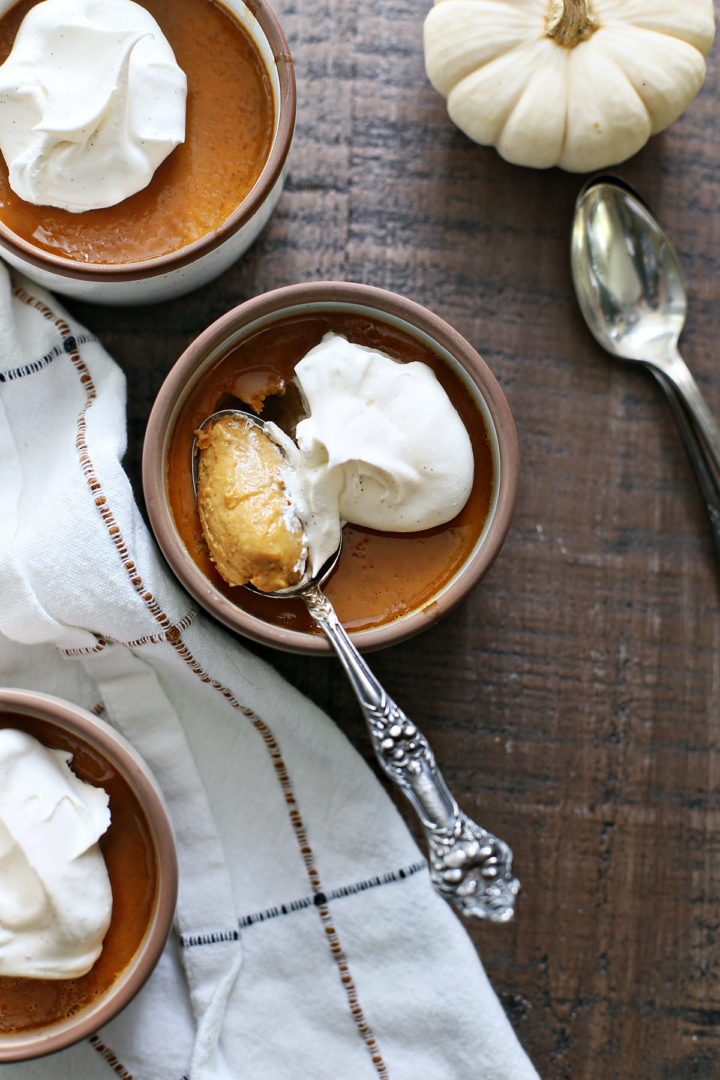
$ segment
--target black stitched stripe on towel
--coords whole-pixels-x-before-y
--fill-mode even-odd
[[[389,872],[339,887],[327,892],[320,892],[293,901],[240,917],[238,921],[241,929],[252,925],[315,906],[319,906],[334,900],[358,894],[371,889],[407,878],[427,868],[427,863],[423,860]],[[238,939],[239,930],[217,930],[199,934],[181,934],[180,941],[181,948],[187,948],[215,944]]]
[[[358,894],[370,889],[405,879],[427,868],[427,863],[423,860],[395,870],[325,892],[320,892],[294,901],[241,917],[239,923],[241,928],[246,927],[304,909],[325,904],[330,901]]]
[[[35,374],[43,369],[64,353],[72,352],[81,344],[97,341],[95,335],[84,334],[78,336],[65,338],[63,342],[55,346],[47,353],[39,359],[12,369],[0,371],[0,383],[9,382]]]
[[[198,934],[185,934],[181,935],[180,940],[181,947],[186,948],[202,945],[216,944],[228,941],[235,941],[239,939],[240,935],[237,929],[221,930]]]

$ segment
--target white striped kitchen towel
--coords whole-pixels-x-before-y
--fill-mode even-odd
[[[389,796],[332,721],[196,608],[171,576],[145,527],[121,464],[126,439],[124,375],[95,338],[70,318],[55,298],[0,266],[0,677],[0,683],[52,692],[101,714],[136,746],[153,770],[170,805],[179,846],[180,890],[175,927],[158,967],[142,991],[120,1016],[87,1041],[47,1059],[4,1067],[5,1080],[120,1078],[124,1080],[495,1080],[533,1080],[535,1071],[520,1046],[459,919],[431,888],[424,861]]]

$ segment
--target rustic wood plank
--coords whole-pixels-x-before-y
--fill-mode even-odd
[[[297,64],[299,115],[289,181],[274,218],[251,252],[219,281],[182,300],[132,312],[72,304],[122,364],[129,378],[129,471],[139,492],[140,448],[146,415],[164,374],[195,333],[239,300],[283,283],[318,278],[356,279],[402,292],[442,314],[473,342],[493,368],[513,409],[522,449],[522,479],[514,523],[504,549],[480,586],[443,624],[371,660],[388,689],[426,731],[462,804],[512,844],[523,889],[513,924],[469,928],[491,977],[541,1075],[561,1080],[716,1077],[720,1039],[719,640],[718,573],[703,511],[678,435],[657,386],[645,373],[607,357],[592,341],[575,306],[567,258],[571,213],[583,177],[515,168],[456,132],[423,72],[422,7],[405,0],[320,0],[313,7],[285,0],[276,6]],[[688,112],[633,159],[614,171],[638,187],[673,237],[687,278],[691,306],[682,348],[716,414],[720,414],[720,251],[718,102],[720,75],[716,46],[711,54],[707,82]],[[273,654],[257,650],[332,714],[366,757],[370,752],[351,694],[334,662]]]

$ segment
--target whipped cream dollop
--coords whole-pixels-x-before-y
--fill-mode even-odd
[[[337,547],[343,523],[353,523],[381,531],[414,532],[447,523],[463,508],[473,486],[474,460],[470,437],[454,406],[430,366],[419,362],[400,362],[375,349],[350,342],[343,336],[329,332],[296,366],[295,373],[310,414],[296,426],[296,447],[282,443],[292,468],[287,477],[288,494],[305,529],[311,573],[315,573]]]
[[[14,729],[1,729],[0,734],[0,974],[49,979],[73,978],[88,972],[99,955],[110,921],[112,906],[111,887],[98,840],[110,823],[107,792],[81,781],[69,768],[70,753],[47,748],[32,736]]]
[[[10,187],[24,200],[37,205],[49,205],[76,212],[112,206],[147,186],[160,163],[184,140],[187,80],[155,19],[133,0],[44,0],[28,11],[17,33],[11,53],[0,69],[0,149],[8,166]]]

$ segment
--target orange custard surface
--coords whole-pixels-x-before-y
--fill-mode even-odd
[[[360,315],[335,313],[289,317],[245,340],[217,362],[194,387],[178,416],[170,441],[166,480],[169,500],[176,527],[192,559],[214,586],[237,606],[268,623],[299,632],[320,633],[301,600],[269,599],[242,587],[230,587],[218,573],[208,554],[192,486],[190,463],[194,431],[207,416],[219,408],[247,408],[248,402],[263,419],[273,420],[291,435],[303,414],[299,391],[293,375],[297,362],[331,330],[353,341],[381,350],[399,361],[422,361],[433,369],[468,430],[474,450],[474,480],[471,494],[463,510],[448,524],[416,533],[385,533],[347,524],[343,531],[343,547],[338,566],[324,588],[346,629],[358,631],[385,625],[427,604],[447,584],[469,557],[486,521],[492,496],[494,467],[487,429],[479,408],[459,376],[445,362],[420,341],[390,325]]]
[[[154,846],[145,816],[129,785],[104,756],[48,721],[17,714],[1,713],[0,727],[11,727],[28,732],[45,745],[73,753],[71,768],[80,779],[105,789],[109,796],[111,824],[99,841],[111,883],[113,899],[112,917],[99,958],[87,974],[73,979],[47,979],[0,976],[0,1037],[55,1023],[75,1014],[91,1003],[111,985],[127,966],[140,945],[151,915],[157,890],[157,869]]]
[[[217,229],[246,197],[259,176],[270,151],[274,121],[274,106],[269,78],[258,52],[244,29],[222,5],[209,0],[143,0],[143,6],[154,16],[188,79],[185,143],[178,146],[157,169],[149,186],[115,206],[78,213],[30,204],[19,198],[9,186],[7,165],[0,154],[0,219],[8,229],[29,243],[54,255],[82,263],[117,264],[142,261],[178,250]],[[0,63],[6,60],[23,17],[36,0],[22,0],[0,19]]]

